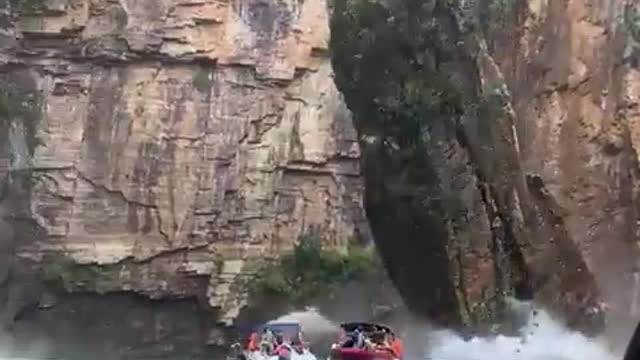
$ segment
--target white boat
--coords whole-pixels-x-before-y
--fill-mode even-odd
[[[260,326],[253,330],[258,336],[268,329],[273,333],[282,335],[285,340],[285,344],[290,348],[290,360],[317,360],[316,357],[301,340],[299,346],[292,346],[290,341],[295,338],[301,339],[302,333],[302,328],[299,322],[295,321],[282,321],[274,320]],[[278,356],[269,354],[262,351],[248,351],[246,344],[237,343],[232,346],[230,359],[235,360],[278,360]]]
[[[244,358],[247,360],[278,360],[278,355],[268,355],[262,352],[258,351],[251,352],[247,351],[243,351]],[[295,351],[291,351],[291,360],[317,360],[314,354],[307,349],[303,349],[302,354]]]

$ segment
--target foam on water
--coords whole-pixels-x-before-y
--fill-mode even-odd
[[[466,342],[459,336],[449,331],[434,331],[429,333],[428,340],[427,358],[431,360],[570,360],[612,360],[617,359],[600,341],[586,337],[579,333],[567,329],[554,320],[546,311],[536,310],[528,313],[526,325],[519,330],[519,336],[497,336],[490,338],[473,338]]]

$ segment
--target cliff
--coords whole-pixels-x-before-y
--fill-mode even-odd
[[[54,331],[58,348],[72,344],[134,354],[139,350],[167,352],[219,343],[220,324],[231,324],[247,301],[241,282],[263,260],[288,252],[300,236],[316,230],[330,247],[343,248],[355,237],[367,242],[369,235],[362,208],[358,140],[333,82],[328,50],[328,21],[325,1],[129,0],[34,0],[26,1],[3,1],[0,67],[1,72],[0,175],[4,190],[1,206],[3,213],[0,266],[3,324],[16,333],[25,325],[37,333]],[[67,293],[42,292],[39,280]],[[50,311],[31,311],[33,306]]]
[[[525,1],[410,1],[365,2],[340,0],[332,24],[333,62],[339,89],[344,93],[359,133],[368,140],[363,143],[367,215],[389,271],[412,310],[446,325],[481,327],[504,316],[507,296],[533,298],[565,317],[570,325],[588,331],[625,328],[630,318],[637,318],[638,164],[636,109],[638,105],[637,68],[637,5],[631,2],[574,0]]]
[[[574,252],[583,259],[583,265],[565,261],[558,268],[574,274],[588,273],[597,286],[601,300],[608,305],[607,319],[609,328],[616,328],[638,320],[638,293],[640,289],[638,281],[639,199],[639,153],[637,113],[638,102],[637,29],[636,16],[640,3],[633,1],[579,1],[557,2],[524,3],[518,10],[522,15],[515,21],[520,29],[517,36],[510,38],[496,36],[493,45],[496,60],[511,91],[522,166],[533,194],[538,200],[538,206],[545,204],[557,220],[555,239],[571,244]],[[573,284],[568,306],[589,297],[590,291],[578,284]],[[546,277],[548,269],[536,271]],[[540,253],[541,267],[545,266]],[[567,283],[575,278],[567,276]]]
[[[384,1],[335,0],[330,30],[328,4],[319,0],[3,0],[0,43],[0,177],[3,190],[0,205],[0,321],[14,337],[55,338],[54,347],[127,355],[202,352],[208,345],[223,345],[226,325],[242,322],[247,299],[243,280],[265,260],[290,252],[296,240],[311,232],[321,234],[325,245],[344,251],[353,238],[375,239],[390,276],[412,312],[450,327],[483,329],[505,318],[508,297],[533,298],[564,317],[571,326],[588,331],[617,328],[638,315],[638,164],[640,73],[637,67],[638,7],[634,2],[575,0]]]

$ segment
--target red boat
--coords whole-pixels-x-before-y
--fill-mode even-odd
[[[331,359],[334,360],[398,360],[393,354],[385,351],[373,351],[365,349],[343,348],[338,349],[333,349],[331,353]]]
[[[332,346],[329,358],[331,360],[401,360],[403,356],[402,344],[390,328],[382,325],[369,323],[346,323],[339,325],[344,332],[343,338]]]

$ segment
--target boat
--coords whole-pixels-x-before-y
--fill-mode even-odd
[[[316,358],[302,338],[303,330],[299,322],[292,321],[270,321],[253,329],[252,333],[244,343],[236,343],[232,345],[230,355],[226,358],[236,360],[278,360],[278,356],[271,354],[260,348],[256,349],[256,344],[251,344],[250,336],[255,336],[259,340],[260,336],[264,331],[269,330],[274,334],[282,335],[284,342],[284,346],[288,347],[291,355],[291,360],[316,360]]]
[[[383,325],[365,322],[352,322],[339,325],[343,331],[342,339],[332,345],[328,360],[401,360],[403,356],[399,339],[395,340],[400,347],[390,348],[386,348],[381,345],[385,342],[391,342],[395,335],[393,331],[388,327]]]

